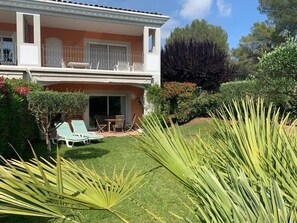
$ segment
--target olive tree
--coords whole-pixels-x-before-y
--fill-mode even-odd
[[[66,92],[42,91],[37,91],[33,92],[30,92],[27,97],[28,99],[28,105],[29,109],[35,118],[37,122],[39,128],[45,139],[49,157],[51,153],[51,144],[50,142],[51,136],[54,131],[59,124],[66,120],[74,116],[82,115],[85,110],[87,106],[88,101],[88,97],[86,94],[78,92]],[[55,125],[53,124],[58,123]]]

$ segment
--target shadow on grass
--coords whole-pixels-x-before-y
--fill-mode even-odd
[[[13,216],[5,216],[0,218],[0,223],[47,223],[49,222],[49,218],[33,217],[21,216],[17,216],[11,215]]]
[[[97,147],[90,147],[86,148],[73,148],[65,151],[64,155],[63,156],[64,158],[68,158],[74,160],[82,160],[94,158],[101,157],[109,153],[109,151],[104,149],[101,149]]]

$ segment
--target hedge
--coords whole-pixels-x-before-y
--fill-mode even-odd
[[[255,97],[259,96],[258,91],[259,93],[258,87],[255,81],[247,80],[245,81],[237,81],[225,83],[222,84],[219,92],[213,93],[209,93],[204,91],[200,92],[199,96],[193,101],[193,117],[208,117],[210,112],[213,112],[225,103],[225,104],[229,104],[233,100],[238,100],[247,96]]]
[[[37,90],[43,89],[39,86],[31,82],[22,80],[7,80],[0,76],[0,154],[8,158],[15,157],[16,155],[12,148],[9,144],[11,144],[13,147],[20,155],[25,154],[29,146],[27,140],[34,141],[38,136],[38,131],[35,122],[34,118],[31,114],[28,109],[28,103],[26,98],[27,92]]]

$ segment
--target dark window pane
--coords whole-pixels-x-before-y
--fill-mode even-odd
[[[12,42],[12,38],[11,38],[7,37],[9,38],[3,37],[3,42]]]
[[[121,97],[117,96],[110,96],[109,99],[109,114],[112,115],[117,115],[121,114]]]
[[[4,38],[0,38],[0,62],[7,63],[13,63],[14,61],[14,52],[13,39],[9,37],[2,37]]]
[[[27,43],[34,43],[34,19],[33,15],[24,15],[24,42]]]
[[[90,118],[94,118],[95,115],[107,115],[107,98],[106,96],[102,96],[94,97],[91,96],[89,100],[89,112]]]

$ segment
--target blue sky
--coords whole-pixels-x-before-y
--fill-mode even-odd
[[[220,26],[228,33],[228,41],[230,48],[236,48],[241,37],[248,34],[254,22],[259,21],[263,21],[267,18],[263,15],[261,15],[257,9],[258,5],[258,0],[75,0],[79,2],[102,5],[107,6],[125,8],[139,10],[162,13],[164,15],[170,16],[170,19],[162,29],[162,39],[164,43],[165,38],[169,36],[171,31],[176,27],[183,27],[187,24],[190,24],[193,19],[206,19],[211,24]]]

